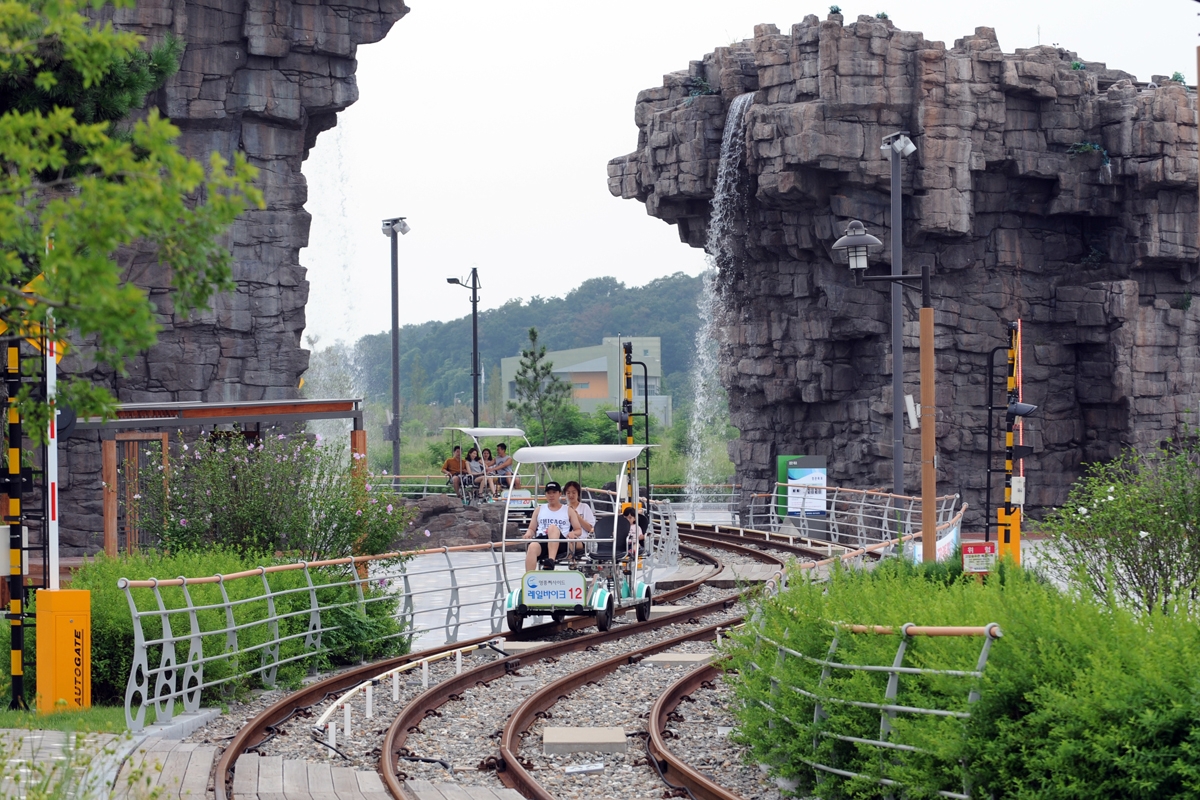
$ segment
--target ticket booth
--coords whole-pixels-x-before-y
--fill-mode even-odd
[[[36,618],[37,626],[36,649],[37,710],[42,714],[90,708],[91,701],[90,656],[91,643],[90,590],[38,590],[36,594]]]

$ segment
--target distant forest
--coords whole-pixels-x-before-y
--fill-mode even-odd
[[[479,347],[485,380],[481,400],[486,397],[490,382],[499,380],[500,358],[519,355],[530,327],[537,327],[540,340],[552,351],[600,344],[604,336],[661,336],[665,391],[671,394],[677,407],[691,400],[688,381],[699,323],[698,301],[703,279],[677,273],[631,288],[611,277],[589,279],[562,298],[534,297],[526,302],[515,300],[479,314]],[[456,393],[463,392],[460,402],[470,403],[471,319],[470,315],[446,322],[434,321],[400,328],[400,362],[401,392],[406,403],[452,405]],[[384,402],[390,395],[390,333],[385,331],[362,337],[350,348],[359,387],[369,401]]]

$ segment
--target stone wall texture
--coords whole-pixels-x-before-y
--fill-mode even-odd
[[[211,310],[184,319],[175,311],[164,270],[146,254],[130,254],[129,278],[150,292],[163,330],[156,346],[128,364],[128,374],[121,377],[89,360],[85,347],[63,361],[63,369],[111,387],[121,402],[228,401],[294,398],[309,355],[301,346],[308,287],[298,250],[307,245],[310,217],[303,207],[308,193],[301,166],[319,133],[336,125],[336,114],[358,99],[355,77],[357,45],[379,41],[408,10],[403,0],[139,0],[135,8],[105,9],[105,19],[154,43],[173,33],[187,44],[180,70],[150,102],[182,130],[180,148],[188,155],[205,161],[214,150],[229,159],[240,150],[259,170],[267,207],[244,214],[228,232],[237,291],[214,298]],[[102,505],[99,438],[93,433],[69,440],[60,475],[63,490],[61,542],[64,557],[94,552],[101,546]]]
[[[642,201],[650,214],[676,225],[685,244],[704,248],[727,109],[738,94],[755,93],[745,117],[745,199],[729,262],[718,265],[722,312],[716,317],[722,378],[740,437],[728,446],[740,480],[749,490],[770,490],[776,454],[827,454],[832,483],[860,487],[892,485],[890,305],[886,284],[855,289],[843,258],[836,264],[830,247],[854,218],[885,243],[890,241],[890,166],[879,150],[883,135],[907,129],[918,151],[903,164],[905,271],[926,259],[935,263],[939,491],[958,491],[979,510],[984,485],[988,352],[1007,343],[1006,323],[1022,319],[1024,399],[1041,407],[1026,425],[1029,511],[1061,504],[1084,463],[1112,457],[1126,446],[1146,446],[1197,422],[1200,409],[1200,297],[1197,263],[1197,136],[1195,91],[1160,77],[1150,84],[1049,45],[1005,54],[988,27],[955,42],[952,48],[866,15],[851,24],[832,14],[824,22],[812,15],[783,35],[772,25],[757,26],[754,38],[710,53],[636,98],[637,150],[608,164],[612,194]],[[920,293],[905,291],[905,391],[919,397],[916,308]],[[919,490],[919,434],[905,434],[906,488]],[[887,273],[887,247],[873,258],[875,274]],[[1095,143],[1108,153],[1070,154],[1082,143]]]

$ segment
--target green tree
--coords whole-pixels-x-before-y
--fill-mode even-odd
[[[181,48],[177,41],[144,52],[141,38],[87,18],[86,7],[103,8],[103,0],[30,0],[0,3],[0,315],[8,341],[45,331],[52,315],[56,340],[88,341],[98,359],[122,372],[124,360],[154,344],[159,328],[148,293],[126,279],[129,254],[151,254],[170,271],[173,307],[181,313],[206,305],[213,293],[233,288],[229,251],[218,241],[225,229],[248,206],[263,206],[262,194],[251,184],[257,173],[239,153],[231,165],[215,152],[205,164],[183,156],[175,142],[180,132],[153,109],[135,124],[119,123],[176,69]],[[108,413],[116,400],[103,388],[69,377],[59,383],[58,398],[83,415]],[[31,437],[43,436],[50,409],[33,398],[30,384],[18,396]],[[134,6],[133,0],[116,0],[115,6]]]
[[[424,404],[424,398],[425,388],[427,381],[427,375],[421,363],[420,353],[414,354],[409,372],[410,394],[413,405],[418,407]]]
[[[543,446],[548,444],[550,435],[549,427],[562,415],[564,406],[568,404],[572,387],[553,373],[553,363],[546,359],[546,345],[539,345],[537,328],[531,327],[528,331],[529,346],[521,351],[521,358],[515,378],[517,401],[509,401],[508,408],[515,411],[524,422],[535,421],[541,432]]]
[[[488,379],[487,398],[488,406],[491,412],[493,426],[499,426],[504,406],[503,399],[503,390],[501,369],[497,363],[489,372]]]

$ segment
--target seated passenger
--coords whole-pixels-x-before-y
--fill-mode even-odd
[[[578,541],[568,544],[568,553],[573,556],[584,554],[586,546],[584,542],[594,530],[596,519],[595,515],[589,504],[581,502],[581,495],[582,487],[578,482],[572,480],[567,483],[564,488],[567,500],[567,505],[578,514],[582,531]]]
[[[513,478],[514,463],[512,457],[507,455],[507,447],[505,443],[500,443],[497,447],[497,452],[495,461],[492,469],[492,473],[497,476],[497,481],[501,489],[514,488],[519,489],[520,485],[519,478],[516,482],[516,486],[512,486]]]
[[[486,476],[486,469],[483,461],[480,457],[477,447],[472,447],[468,452],[466,461],[469,472],[469,476],[473,484],[479,487],[480,491],[486,496],[489,490],[490,482],[491,479]]]
[[[463,497],[463,488],[464,482],[469,487],[471,479],[468,467],[462,457],[461,446],[455,445],[452,451],[452,456],[442,464],[442,474],[448,478],[447,484],[452,486],[455,494],[459,497]]]
[[[628,552],[632,554],[636,543],[637,549],[640,550],[644,549],[644,544],[645,534],[643,529],[639,524],[639,518],[633,506],[629,504],[623,512],[623,518],[627,520],[629,528]]]
[[[538,506],[534,512],[524,539],[533,539],[526,551],[525,568],[527,572],[535,569],[543,554],[542,541],[546,542],[549,562],[554,562],[558,552],[560,539],[577,539],[582,534],[578,515],[561,501],[561,487],[557,482],[549,481],[545,487],[546,503]]]
[[[495,476],[494,459],[490,448],[483,448],[481,459],[484,467],[485,479],[485,484],[483,488],[485,499],[490,503],[495,503],[494,498],[499,490],[499,479]]]

